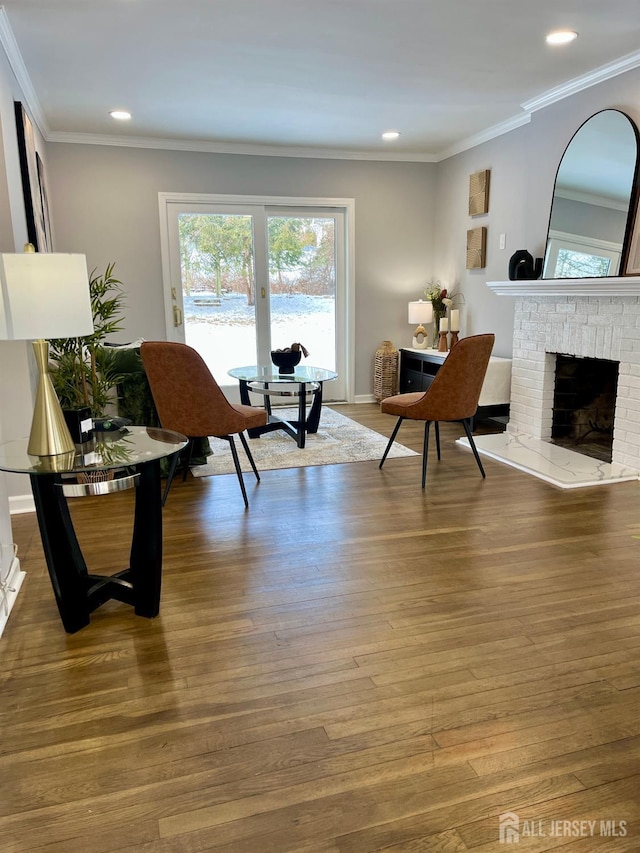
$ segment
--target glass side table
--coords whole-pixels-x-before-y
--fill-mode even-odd
[[[281,429],[295,439],[299,448],[304,448],[306,435],[317,432],[321,413],[324,382],[336,379],[338,374],[331,370],[315,367],[298,365],[289,373],[278,373],[278,367],[271,365],[254,365],[229,369],[228,375],[239,380],[241,404],[251,405],[249,391],[263,395],[269,422],[264,426],[247,430],[250,437],[255,438],[266,432]],[[282,397],[292,396],[298,398],[298,418],[294,420],[284,420],[273,413],[270,399],[272,395]],[[309,391],[312,395],[312,402],[308,416],[306,410],[306,396]],[[292,386],[297,386],[296,390],[289,390]]]
[[[29,475],[46,562],[60,615],[66,632],[74,633],[89,624],[90,613],[109,600],[114,599],[132,605],[137,615],[152,618],[159,613],[162,564],[162,517],[160,460],[182,450],[187,444],[186,436],[171,431],[147,427],[133,426],[116,433],[103,433],[82,452],[46,457],[30,456],[27,452],[27,438],[0,444],[0,470]],[[136,487],[133,531],[129,567],[111,576],[94,575],[89,573],[76,536],[67,504],[67,497],[102,494]]]

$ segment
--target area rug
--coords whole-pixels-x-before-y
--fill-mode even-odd
[[[249,439],[249,445],[259,471],[287,468],[347,463],[376,460],[380,460],[389,438],[365,427],[332,409],[323,406],[319,429],[316,434],[307,435],[305,448],[299,449],[294,439],[280,430],[268,433],[255,440]],[[195,478],[235,472],[228,441],[210,438],[213,453],[204,465],[193,466],[191,470]],[[389,453],[390,458],[420,455],[395,441]],[[252,471],[240,442],[236,440],[242,471]],[[297,409],[278,409],[278,416],[282,418],[297,418]],[[390,429],[395,425],[390,421]]]

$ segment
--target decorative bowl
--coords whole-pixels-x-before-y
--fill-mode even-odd
[[[280,374],[295,372],[295,367],[300,361],[303,353],[299,350],[297,351],[293,351],[271,351],[271,357],[272,361],[278,368]]]

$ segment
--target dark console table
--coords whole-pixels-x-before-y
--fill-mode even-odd
[[[159,613],[162,563],[162,520],[160,460],[180,451],[187,443],[187,439],[178,433],[156,428],[130,427],[119,433],[104,433],[81,454],[73,453],[44,457],[30,456],[27,452],[27,439],[0,444],[0,470],[29,474],[45,557],[58,608],[65,630],[74,633],[90,623],[90,613],[107,601],[114,599],[133,606],[137,615],[151,618]],[[133,531],[129,567],[111,576],[94,575],[89,573],[74,530],[67,502],[67,496],[104,494],[136,487]],[[105,535],[108,535],[108,520],[105,520]]]

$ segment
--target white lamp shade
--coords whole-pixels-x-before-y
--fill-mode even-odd
[[[25,253],[21,254],[0,254],[0,339],[11,340],[29,340],[88,336],[94,332],[86,260],[85,255],[50,253]]]
[[[421,300],[408,303],[408,322],[413,325],[414,324],[430,323],[433,318],[433,308],[431,302]]]

